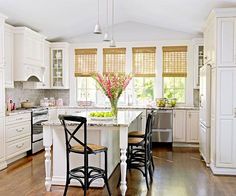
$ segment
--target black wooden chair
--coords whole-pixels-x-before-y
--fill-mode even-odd
[[[145,131],[141,131],[137,130],[138,131],[133,131],[129,132],[128,137],[131,138],[144,138],[145,136]],[[150,138],[150,156],[152,165],[152,169],[154,172],[155,167],[153,158],[152,143],[152,129],[151,127]],[[151,113],[153,115],[151,116],[155,115],[155,111],[153,109]],[[153,123],[153,118],[152,119],[152,123]],[[150,125],[152,126],[152,124]]]
[[[145,177],[147,189],[148,188],[149,190],[148,174],[152,183],[153,179],[153,176],[151,152],[151,146],[150,141],[151,143],[152,129],[152,120],[153,116],[151,112],[147,118],[145,132],[144,136],[141,137],[136,135],[132,137],[129,136],[128,140],[127,159],[127,170],[136,169],[142,172],[143,176]],[[121,175],[120,177],[117,186],[117,188],[120,183]],[[144,171],[142,170],[144,167]]]
[[[84,191],[84,196],[86,196],[86,192],[93,181],[100,178],[104,179],[105,184],[107,188],[109,195],[111,195],[108,182],[107,169],[107,148],[99,145],[93,144],[87,144],[87,119],[83,117],[77,116],[63,115],[59,115],[59,119],[64,127],[66,147],[66,183],[64,192],[64,196],[66,196],[69,184],[72,179],[76,179],[81,185]],[[88,159],[88,155],[102,153],[104,152],[105,156],[105,170],[97,167],[89,166]],[[70,153],[84,154],[84,165],[70,169]],[[83,141],[82,141],[76,137],[76,133],[81,129],[83,129],[84,137]],[[76,128],[72,131],[68,130],[68,125],[72,122],[76,124]],[[77,143],[76,145],[72,145],[72,142]]]

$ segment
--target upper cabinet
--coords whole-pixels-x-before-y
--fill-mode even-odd
[[[8,17],[3,16],[5,15],[0,14],[0,68],[3,67],[4,67],[4,31],[5,19]]]
[[[58,43],[52,43],[51,46],[51,88],[56,89],[68,89],[69,87],[69,47],[68,43],[62,42],[64,43]]]
[[[13,68],[13,61],[14,43],[14,27],[7,24],[5,24],[5,33],[4,38],[5,42],[4,43],[4,47],[5,65],[5,88],[14,88]]]
[[[218,65],[219,67],[232,66],[236,66],[236,18],[234,17],[231,17],[227,18],[218,18],[217,21],[217,37],[218,45],[219,47],[217,49],[217,59]]]
[[[194,87],[195,89],[199,89],[200,81],[200,67],[203,66],[204,62],[204,52],[203,39],[194,39],[193,42],[193,58],[194,74]]]
[[[33,31],[32,30],[25,27],[15,27],[14,36],[14,80],[17,81],[26,81],[30,78],[33,77],[40,81],[43,81],[44,69],[45,68],[44,63],[44,45],[45,37],[38,33]]]

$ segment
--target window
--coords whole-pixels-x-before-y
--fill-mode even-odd
[[[126,59],[126,49],[124,48],[106,48],[104,49],[103,50],[103,73],[125,73]]]
[[[133,100],[136,100],[136,104],[147,104],[149,102],[154,100],[154,77],[137,77],[133,78],[133,84],[134,90],[135,96],[134,94],[135,99]]]
[[[140,47],[138,48],[134,48],[132,49],[133,55],[133,70],[132,72],[134,77],[133,80],[134,95],[136,102],[136,104],[145,104],[149,102],[154,100],[154,87],[155,81],[156,53],[156,48],[154,47]]]
[[[176,98],[178,103],[185,103],[185,81],[186,81],[185,77],[164,77],[164,97],[169,99],[174,98]]]
[[[77,78],[77,102],[80,101],[90,101],[97,102],[97,90],[96,81],[91,77],[97,70],[97,49],[75,49],[75,75]]]
[[[163,81],[164,97],[169,99],[174,98],[176,98],[178,103],[185,103],[185,91],[186,87],[187,67],[187,47],[185,46],[170,46],[166,47],[163,47]]]

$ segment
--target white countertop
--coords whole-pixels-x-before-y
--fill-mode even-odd
[[[74,115],[86,117],[87,119],[87,125],[90,126],[128,126],[143,112],[139,111],[118,111],[118,116],[116,120],[112,119],[113,120],[92,120],[89,116],[89,112],[85,112],[77,113]],[[50,121],[47,121],[42,123],[42,125],[47,126],[60,126],[61,124],[59,120],[54,120]],[[73,125],[77,124],[79,123],[72,122],[68,124],[72,126]]]

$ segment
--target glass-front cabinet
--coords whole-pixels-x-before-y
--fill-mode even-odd
[[[204,52],[203,39],[194,39],[193,42],[194,61],[193,63],[194,69],[194,87],[195,89],[199,89],[200,81],[200,67],[204,65]]]
[[[58,89],[68,89],[69,87],[69,69],[68,44],[66,43],[53,43],[51,47],[51,88]]]

